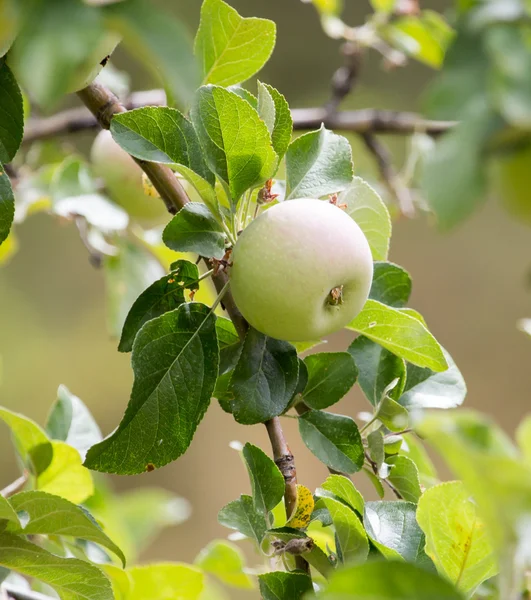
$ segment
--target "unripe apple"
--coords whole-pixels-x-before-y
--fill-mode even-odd
[[[504,207],[515,217],[530,226],[531,223],[531,144],[525,148],[511,153],[498,158],[494,166],[495,187]]]
[[[96,137],[91,150],[91,158],[94,174],[103,179],[110,198],[125,209],[131,217],[148,226],[152,226],[166,222],[169,218],[165,205],[159,198],[145,194],[142,178],[142,170],[131,157],[128,153],[123,150],[114,140],[110,132],[103,129]]]
[[[327,201],[312,199],[297,199],[283,202],[265,211],[243,231],[233,250],[230,277],[231,289],[236,305],[249,323],[257,330],[273,338],[291,341],[305,341],[317,339],[339,330],[351,321],[362,309],[368,297],[372,281],[373,265],[371,253],[367,240],[358,225],[339,207]]]

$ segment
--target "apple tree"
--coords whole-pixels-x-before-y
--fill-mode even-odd
[[[447,16],[422,8],[417,0],[371,0],[372,13],[355,27],[342,20],[342,0],[312,0],[315,11],[300,4],[301,15],[322,20],[323,32],[342,43],[344,64],[332,77],[332,96],[324,108],[291,109],[282,93],[256,76],[274,51],[277,32],[273,21],[242,15],[222,0],[203,0],[195,43],[179,19],[145,0],[0,0],[0,262],[7,262],[17,250],[17,232],[36,211],[72,224],[107,285],[108,326],[120,352],[130,353],[134,382],[124,417],[105,438],[86,405],[63,385],[43,426],[8,408],[0,408],[3,431],[10,431],[22,475],[0,491],[0,596],[17,600],[166,600],[224,600],[237,588],[268,600],[518,599],[530,595],[531,420],[523,420],[513,443],[487,416],[458,408],[466,397],[466,385],[449,349],[442,347],[422,316],[409,305],[411,275],[388,257],[394,219],[429,214],[446,230],[472,214],[489,189],[498,190],[509,210],[524,221],[530,219],[531,40],[531,6],[522,0],[456,0]],[[163,467],[186,453],[209,406],[216,402],[242,426],[266,427],[271,447],[262,449],[248,442],[237,449],[249,474],[249,489],[219,510],[218,521],[228,529],[227,539],[211,541],[192,563],[137,563],[140,551],[164,528],[189,518],[188,502],[155,487],[116,495],[104,474],[139,475]],[[380,54],[384,67],[401,68],[416,59],[438,70],[427,98],[427,116],[378,110],[341,111],[340,102],[353,90],[368,53]],[[296,462],[282,428],[282,418],[296,418],[303,443],[330,474],[314,491],[297,478]],[[127,75],[113,67],[111,54],[119,44],[157,78],[161,89],[130,92]],[[347,134],[359,136],[379,169],[380,180],[368,182],[360,176]],[[339,414],[334,407],[356,384],[364,394],[368,408],[355,419]],[[410,144],[404,169],[397,170],[380,134],[406,135]],[[80,130],[94,131],[91,152],[74,152],[59,140]],[[337,353],[323,350],[323,338],[342,329],[352,332],[350,345]],[[456,478],[443,483],[424,445],[440,454]],[[356,485],[362,477],[372,482],[375,500],[364,499]],[[246,565],[241,543],[253,548],[252,566]],[[73,94],[78,107],[61,109],[65,95]]]

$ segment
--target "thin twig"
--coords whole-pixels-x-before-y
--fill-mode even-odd
[[[428,120],[415,113],[371,109],[331,112],[330,107],[320,108],[291,109],[295,130],[303,130],[319,128],[323,122],[327,128],[358,133],[368,132],[379,133],[390,133],[407,135],[417,132],[422,132],[436,136],[453,127],[457,122]],[[84,107],[63,111],[50,117],[30,119],[26,125],[23,143],[27,144],[35,141],[72,133],[99,128],[98,120]],[[165,104],[165,95],[161,89],[132,93],[130,97],[122,106],[123,110],[149,106],[160,106]],[[348,83],[349,74],[342,70],[340,74],[346,76],[345,87]]]
[[[386,478],[379,477],[378,472],[378,467],[377,463],[372,460],[367,451],[365,451],[365,457],[367,461],[371,467],[376,477],[382,481],[388,486],[398,499],[403,499],[403,497],[396,487]]]
[[[12,496],[22,490],[27,482],[30,474],[26,471],[24,471],[23,475],[18,478],[10,484],[0,491],[0,496],[7,498]]]
[[[389,192],[396,200],[403,215],[411,218],[415,216],[415,208],[409,188],[404,185],[399,176],[395,171],[392,163],[392,159],[388,150],[385,145],[378,140],[374,134],[367,132],[360,134],[367,148],[374,155],[382,179]]]
[[[273,454],[276,461],[282,460],[287,465],[283,472],[286,483],[284,500],[287,514],[291,514],[296,502],[297,495],[295,462],[290,452],[278,416],[264,423],[270,438]],[[160,164],[143,161],[137,161],[151,181],[172,214],[188,203],[189,199],[184,189],[169,167]],[[100,126],[109,129],[112,116],[124,112],[125,108],[113,94],[101,85],[93,83],[77,94],[97,119]],[[223,294],[223,305],[230,317],[242,341],[249,326],[236,306],[228,285],[228,275],[221,270],[216,275],[211,275],[219,295]],[[308,569],[306,561],[303,559],[297,562],[299,568]]]

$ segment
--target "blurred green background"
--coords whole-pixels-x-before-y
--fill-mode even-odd
[[[424,315],[432,331],[451,353],[466,378],[469,392],[466,405],[489,413],[511,432],[529,406],[531,341],[515,327],[517,319],[531,315],[528,274],[530,267],[529,230],[500,211],[496,198],[455,231],[441,236],[426,218],[395,221],[390,258],[410,271],[415,284],[411,304]],[[0,355],[2,362],[0,403],[42,423],[61,382],[88,404],[106,435],[118,424],[128,400],[132,382],[129,355],[119,354],[105,327],[104,275],[91,267],[74,225],[62,224],[43,214],[32,217],[18,231],[21,249],[0,274]],[[166,468],[136,477],[113,478],[117,490],[159,484],[189,499],[194,507],[191,519],[177,528],[168,530],[143,558],[190,561],[210,539],[228,535],[217,523],[217,512],[224,504],[249,491],[247,475],[236,452],[228,447],[231,440],[250,441],[268,450],[265,428],[237,426],[214,402],[186,455]],[[234,0],[230,3],[243,15],[269,17],[278,23],[277,51],[259,77],[284,93],[292,107],[323,105],[328,96],[330,76],[341,63],[339,44],[323,34],[314,8],[297,0]],[[382,71],[378,57],[373,55],[364,67],[358,87],[342,108],[374,107],[421,110],[422,91],[434,73],[413,61],[406,68],[389,73]],[[282,421],[297,462],[299,481],[312,489],[320,484],[328,473],[300,442],[295,421],[287,418]],[[19,474],[6,428],[0,432],[0,489]],[[195,32],[199,18],[200,0],[168,0],[160,3],[181,16]],[[112,61],[130,72],[135,90],[157,85],[120,50]],[[354,162],[357,173],[374,179],[372,160],[353,137]],[[358,25],[370,11],[368,0],[347,0],[346,22]],[[354,416],[367,407],[360,393],[355,393],[343,400],[337,411]],[[329,349],[344,349],[352,336],[343,333],[330,340]],[[405,140],[386,138],[400,165]],[[94,133],[68,138],[86,152]],[[363,492],[373,495],[362,474],[353,479]],[[423,6],[444,10],[451,2],[422,2]]]

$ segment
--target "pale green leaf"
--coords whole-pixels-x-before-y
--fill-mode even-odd
[[[405,500],[415,503],[418,501],[422,493],[418,470],[414,462],[409,457],[402,455],[387,457],[386,461],[390,468],[388,479],[395,487]]]
[[[199,554],[195,560],[195,564],[204,571],[215,576],[221,581],[227,585],[238,588],[247,589],[251,589],[255,587],[253,581],[245,571],[245,562],[243,554],[238,546],[224,540],[214,540],[207,545]]]
[[[178,563],[158,563],[145,566],[137,566],[127,570],[130,581],[130,590],[126,600],[174,600],[199,600],[204,587],[204,574],[196,567]]]

